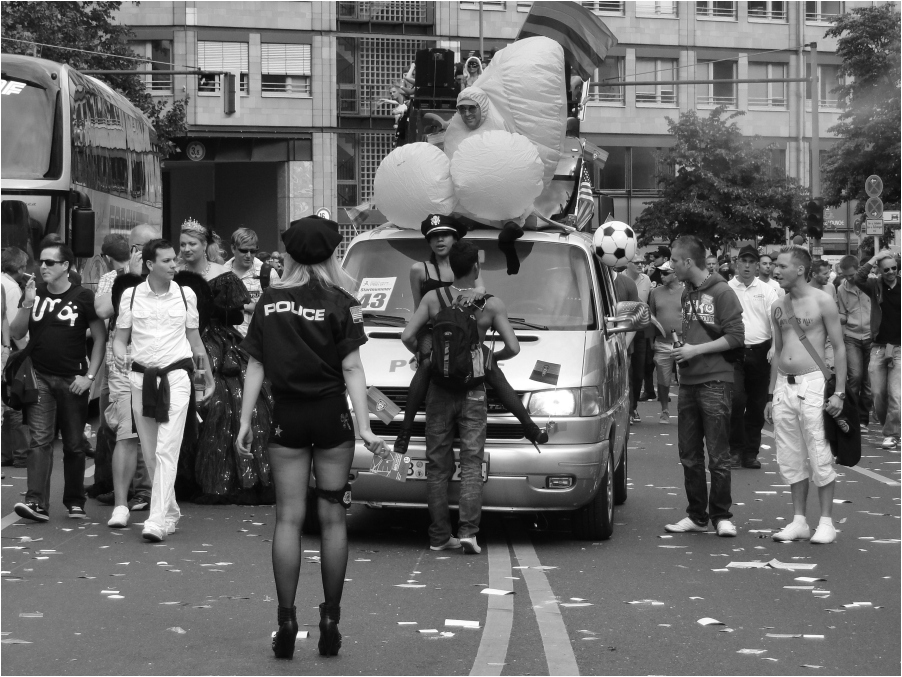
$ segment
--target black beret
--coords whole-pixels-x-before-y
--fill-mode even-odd
[[[421,230],[424,236],[428,239],[431,235],[443,232],[450,232],[455,234],[458,239],[462,239],[465,235],[467,231],[465,226],[452,216],[448,215],[434,214],[430,214],[421,224]]]
[[[288,254],[298,263],[309,265],[327,260],[334,252],[342,240],[337,223],[315,216],[309,216],[291,222],[290,228],[282,233],[282,239]]]

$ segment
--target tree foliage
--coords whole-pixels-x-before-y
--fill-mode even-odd
[[[801,192],[795,180],[786,176],[782,167],[773,166],[771,148],[755,148],[753,137],[744,137],[734,119],[744,113],[736,112],[724,118],[724,108],[715,108],[707,118],[701,118],[694,112],[683,113],[677,122],[668,117],[669,131],[675,138],[674,146],[659,153],[658,160],[675,168],[675,172],[661,181],[662,197],[648,204],[635,223],[643,243],[659,238],[670,241],[683,234],[696,234],[716,253],[729,242],[757,237],[765,243],[782,242],[785,226],[797,231],[802,224]]]
[[[898,205],[900,198],[900,78],[900,14],[891,2],[883,5],[861,8],[838,16],[825,36],[838,38],[837,53],[843,61],[839,72],[845,83],[836,89],[842,110],[838,124],[828,130],[841,138],[827,154],[823,167],[823,194],[827,204],[834,205],[858,199],[857,213],[863,212],[866,198],[865,181],[870,174],[878,174],[884,182],[883,202]]]
[[[128,42],[132,34],[129,28],[115,22],[114,16],[121,2],[4,2],[2,6],[2,52],[32,55],[69,65],[78,70],[135,70],[138,64]],[[156,130],[165,157],[177,150],[172,139],[186,133],[186,99],[170,102],[154,100],[147,90],[142,77],[127,75],[107,76],[96,76],[123,94],[150,119]],[[84,51],[57,48],[56,46],[74,48]],[[35,45],[28,42],[55,46],[53,47]]]

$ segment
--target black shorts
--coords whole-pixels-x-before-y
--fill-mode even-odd
[[[269,443],[290,448],[298,448],[315,447],[323,449],[332,448],[347,442],[354,442],[355,436],[351,415],[345,395],[327,397],[316,401],[276,400],[274,405],[269,439]]]

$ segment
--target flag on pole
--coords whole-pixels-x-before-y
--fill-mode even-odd
[[[558,42],[563,47],[567,60],[584,80],[590,80],[595,71],[603,62],[607,54],[618,42],[611,30],[591,11],[576,2],[568,1],[535,1],[532,5],[517,39],[538,36],[545,36]]]

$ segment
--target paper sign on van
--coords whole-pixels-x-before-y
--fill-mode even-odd
[[[557,385],[559,378],[561,369],[561,365],[537,360],[536,364],[529,378],[532,380],[552,385]]]
[[[356,295],[362,308],[369,311],[384,311],[386,308],[396,282],[397,277],[387,277],[383,278],[364,278],[361,283]]]

